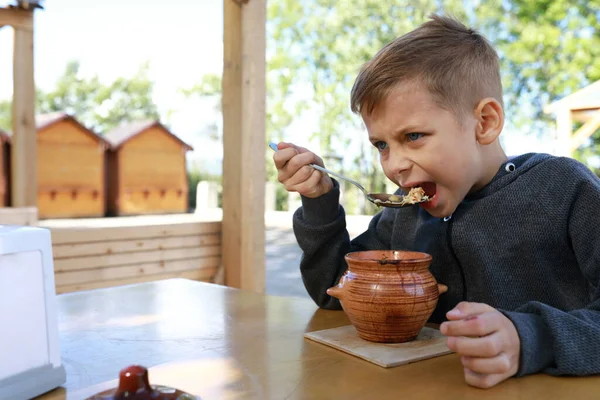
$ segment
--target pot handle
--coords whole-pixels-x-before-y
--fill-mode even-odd
[[[337,285],[327,289],[326,292],[329,296],[336,298],[340,301],[343,293],[343,288],[341,285]]]
[[[329,288],[325,291],[329,296],[339,299],[337,300],[342,300],[344,289],[343,291],[345,280],[346,282],[346,273],[343,274],[339,280],[337,285]]]
[[[438,284],[438,290],[440,295],[448,291],[448,286],[447,286],[443,284]]]

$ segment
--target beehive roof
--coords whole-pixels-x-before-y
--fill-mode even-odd
[[[40,114],[35,116],[36,131],[47,127],[64,119],[69,118],[68,114],[63,112],[51,112],[53,113]],[[0,128],[0,135],[5,135],[12,138],[12,132],[4,130]]]
[[[70,118],[70,115],[64,112],[50,112],[52,113],[40,114],[36,115],[35,118],[36,125],[36,129],[42,129],[54,124],[60,121]]]
[[[52,113],[39,114],[35,116],[36,132],[54,125],[54,124],[64,120],[70,120],[80,127],[85,133],[91,136],[98,141],[105,144],[106,146],[110,145],[101,137],[88,128],[83,125],[75,118],[69,114],[64,112],[50,112]],[[12,132],[4,130],[0,127],[0,140],[10,143],[12,139]]]
[[[158,121],[154,120],[137,120],[139,121],[126,122],[122,123],[114,129],[106,133],[104,137],[111,145],[113,149],[115,149],[121,146],[129,140],[150,128],[155,127],[160,127],[172,137],[182,144],[182,146],[188,150],[193,150],[193,147],[183,141],[176,135],[171,132],[171,131]]]
[[[109,144],[105,139],[88,128],[81,123],[73,116],[65,112],[59,112],[61,111],[49,113],[36,115],[35,119],[37,131],[48,128],[53,125],[61,121],[65,120],[69,120],[76,124],[79,127],[87,134],[92,137],[99,142],[104,143],[108,148]]]

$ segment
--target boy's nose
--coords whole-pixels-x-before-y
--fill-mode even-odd
[[[395,151],[397,152],[391,152],[388,161],[388,168],[396,177],[400,178],[404,172],[410,169],[411,163],[410,159],[406,155],[401,152]]]

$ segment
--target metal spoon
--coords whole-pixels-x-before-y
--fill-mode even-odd
[[[378,206],[397,208],[398,207],[402,207],[406,205],[411,205],[419,203],[406,196],[391,195],[384,193],[373,193],[367,192],[363,186],[351,179],[338,174],[320,166],[315,164],[309,164],[311,167],[344,180],[354,185],[361,190],[368,200]],[[277,144],[270,142],[269,147],[276,152],[278,151]],[[429,200],[429,196],[423,196],[420,202],[424,202]]]

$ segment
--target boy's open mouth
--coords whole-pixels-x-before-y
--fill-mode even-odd
[[[420,184],[421,188],[423,189],[425,193],[430,199],[434,197],[436,195],[437,189],[437,185],[433,182],[424,182]]]
[[[419,183],[414,185],[410,187],[403,187],[403,191],[404,189],[407,193],[413,188],[418,188],[418,187],[422,188],[428,198],[431,199],[436,195],[437,187],[437,185],[433,182],[421,182]]]

